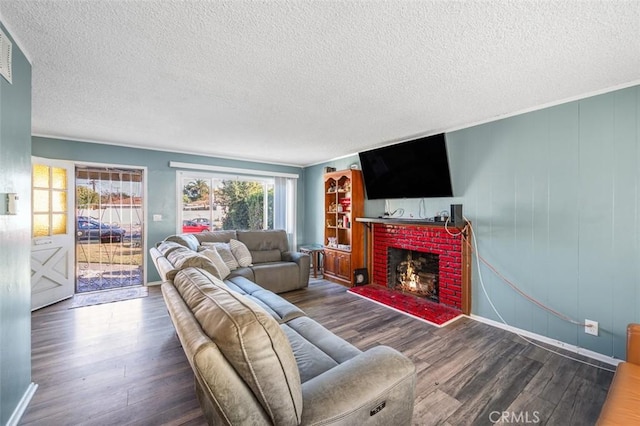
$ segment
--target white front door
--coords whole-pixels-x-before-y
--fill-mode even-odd
[[[75,277],[74,273],[75,243],[74,205],[75,195],[73,188],[74,164],[65,161],[36,158],[32,158],[32,238],[31,261],[31,308],[34,310],[73,296]]]

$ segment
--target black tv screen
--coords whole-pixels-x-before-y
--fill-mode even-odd
[[[445,137],[444,133],[422,138],[359,153],[365,187],[368,199],[420,198],[433,197],[449,197],[453,195]]]

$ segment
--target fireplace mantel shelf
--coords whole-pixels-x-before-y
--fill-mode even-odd
[[[445,226],[445,222],[436,222],[432,220],[421,219],[413,218],[400,218],[396,217],[384,218],[376,218],[360,217],[355,219],[357,222],[368,223],[397,224],[395,225],[426,225],[430,226],[443,227]],[[449,224],[448,227],[456,227],[452,224]]]

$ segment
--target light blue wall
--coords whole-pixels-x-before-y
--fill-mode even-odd
[[[517,294],[485,267],[481,269],[487,291],[498,311],[510,325],[610,356],[625,358],[625,327],[628,322],[640,322],[640,139],[640,87],[634,87],[450,133],[447,138],[455,198],[424,199],[424,205],[417,199],[389,200],[391,210],[404,207],[406,214],[431,216],[455,203],[463,203],[464,215],[473,222],[481,255],[524,291],[554,309],[578,321],[589,319],[599,321],[600,337],[586,335],[583,328],[560,319],[542,310]],[[326,165],[347,166],[358,159],[351,158],[306,169],[306,235],[319,242],[322,238],[322,169]],[[500,321],[483,294],[478,273],[473,271],[473,314]],[[369,217],[383,213],[384,203],[367,201],[365,210]]]
[[[3,197],[0,201],[4,202],[4,193],[15,193],[19,194],[18,209],[19,215],[0,215],[0,299],[0,424],[6,424],[14,413],[19,403],[27,391],[31,382],[31,323],[30,300],[30,261],[31,149],[30,139],[31,127],[31,66],[17,45],[13,42],[13,85],[0,76],[0,193]],[[3,31],[10,36],[7,30],[2,26]]]
[[[639,148],[640,110],[639,106],[640,88],[634,87],[451,133],[448,137],[455,183],[459,185],[466,215],[474,224],[481,254],[526,292],[558,311],[581,322],[588,318],[600,322],[600,337],[586,335],[583,328],[559,319],[541,310],[515,293],[486,269],[482,269],[486,288],[500,314],[511,325],[607,355],[621,358],[625,357],[625,328],[627,323],[640,320],[640,279],[638,259],[640,255],[639,202],[640,165]],[[482,293],[477,273],[474,277],[473,313],[499,321]]]
[[[123,147],[119,146],[37,137],[32,137],[32,152],[34,156],[81,162],[95,162],[148,168],[147,184],[147,207],[146,218],[148,229],[147,241],[148,247],[170,235],[175,233],[177,211],[175,190],[177,169],[169,167],[170,161],[240,168],[296,174],[300,175],[298,186],[298,200],[304,200],[304,180],[302,168],[208,157]],[[159,275],[148,257],[148,282],[159,281]],[[298,241],[303,230],[303,211],[298,211]],[[163,220],[156,223],[150,220],[153,214],[162,214]]]

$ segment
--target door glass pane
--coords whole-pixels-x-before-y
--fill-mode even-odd
[[[34,213],[45,213],[49,211],[49,190],[43,190],[33,189],[33,209]]]
[[[50,231],[49,222],[49,214],[33,214],[33,233],[34,237],[38,237],[49,236],[49,229]]]
[[[44,188],[48,188],[50,180],[49,167],[44,165],[37,164],[33,166],[33,174],[32,185],[35,187]]]
[[[62,168],[58,168],[54,167],[52,170],[52,183],[51,187],[54,189],[66,189],[67,181],[67,173],[66,169]]]
[[[52,211],[57,212],[66,212],[67,208],[67,196],[66,192],[52,191]]]
[[[61,214],[52,214],[52,226],[53,230],[52,234],[56,235],[67,234],[67,229],[66,225],[67,221],[67,215],[63,213]]]
[[[39,164],[32,165],[32,173],[33,177],[32,188],[33,237],[39,237],[66,234],[68,230],[68,226],[67,222],[68,218],[67,193],[67,171],[65,168],[55,167]]]

